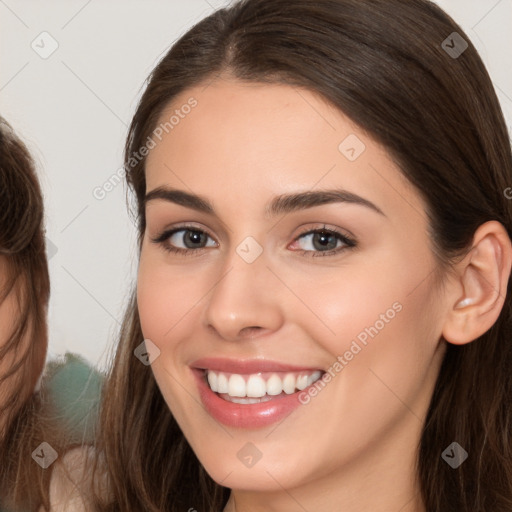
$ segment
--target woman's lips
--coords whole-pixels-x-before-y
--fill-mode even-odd
[[[193,368],[206,369],[223,372],[243,374],[250,374],[262,372],[313,371],[318,370],[318,368],[307,366],[292,365],[264,359],[253,359],[249,360],[222,358],[200,358],[189,365]]]
[[[248,361],[217,359],[195,361],[193,364],[192,371],[196,379],[200,396],[204,406],[210,415],[219,422],[230,427],[250,429],[260,428],[282,420],[301,404],[298,398],[299,393],[321,377],[324,372],[317,369],[286,365],[269,361],[254,360]],[[222,388],[217,387],[218,379],[221,375],[233,385],[226,388],[224,383]],[[219,393],[212,390],[207,380],[207,373],[215,374],[213,381],[210,374],[210,380]],[[292,379],[295,384],[299,383],[301,389],[292,390]],[[285,385],[281,392],[277,383],[281,380]],[[267,388],[262,384],[262,380],[268,384]],[[253,386],[255,380],[259,386]]]

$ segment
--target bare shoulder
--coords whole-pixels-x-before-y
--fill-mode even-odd
[[[50,512],[92,512],[91,500],[94,448],[90,446],[82,446],[68,451],[54,463],[50,484]]]

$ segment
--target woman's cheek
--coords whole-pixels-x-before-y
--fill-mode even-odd
[[[169,268],[141,259],[138,276],[137,287],[137,301],[142,331],[145,338],[149,338],[158,345],[169,339],[175,326],[190,312],[201,297],[200,290],[193,284],[200,279],[186,279],[180,278],[180,272],[175,268]]]
[[[144,256],[141,256],[141,263],[140,261],[137,283],[137,302],[141,326],[144,338],[148,338],[155,342],[158,338],[158,326],[161,322],[162,288],[154,277],[150,265],[146,263]]]
[[[351,276],[338,280],[334,279],[325,287],[308,296],[312,310],[316,312],[321,322],[317,322],[322,329],[325,337],[328,333],[327,327],[340,345],[355,338],[360,334],[363,339],[365,330],[380,320],[380,315],[395,316],[393,305],[400,297],[400,293],[392,283],[382,286],[382,282],[376,285],[370,274],[358,280],[357,276]]]

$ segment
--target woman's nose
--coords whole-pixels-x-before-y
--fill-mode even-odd
[[[204,322],[206,327],[215,331],[217,335],[223,339],[234,341],[259,335],[267,331],[274,331],[280,328],[283,321],[283,315],[281,295],[284,287],[269,268],[265,258],[260,256],[253,260],[244,258],[237,253],[233,253],[222,274],[207,297],[204,315]]]

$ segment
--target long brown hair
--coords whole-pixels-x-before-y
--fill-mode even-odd
[[[130,127],[125,148],[126,179],[135,196],[140,248],[145,229],[145,158],[139,155],[163,110],[185,89],[207,82],[222,72],[245,81],[294,85],[317,92],[380,142],[426,203],[432,249],[441,270],[449,270],[454,261],[470,248],[475,229],[489,219],[501,222],[512,239],[512,203],[504,197],[504,190],[512,184],[512,155],[506,125],[492,82],[478,53],[463,30],[434,3],[425,0],[241,0],[206,17],[187,32],[172,47],[151,73]],[[512,510],[512,342],[512,300],[509,281],[506,299],[499,318],[490,330],[473,342],[462,346],[448,344],[418,448],[417,468],[423,501],[428,512],[503,512]],[[226,503],[230,491],[214,482],[200,464],[161,396],[150,368],[140,364],[132,350],[143,340],[134,289],[122,326],[117,354],[105,389],[98,452],[105,456],[114,501],[99,510],[183,511],[193,506],[199,510],[218,512]],[[455,440],[471,454],[456,471],[444,462],[440,454]],[[469,45],[459,56],[449,53],[445,40],[454,49],[453,31]]]
[[[31,459],[31,453],[44,439],[43,417],[40,413],[41,398],[39,393],[34,393],[37,378],[41,372],[47,349],[47,308],[50,291],[48,265],[45,250],[43,207],[43,198],[34,163],[26,146],[4,119],[0,117],[0,257],[2,261],[2,282],[0,286],[0,306],[9,295],[14,298],[17,310],[13,328],[8,332],[1,325],[0,361],[7,357],[14,362],[5,372],[0,372],[0,384],[3,399],[0,405],[0,416],[6,431],[0,437],[0,506],[8,506],[18,511],[35,511],[43,502],[48,507],[47,494],[49,475]]]

